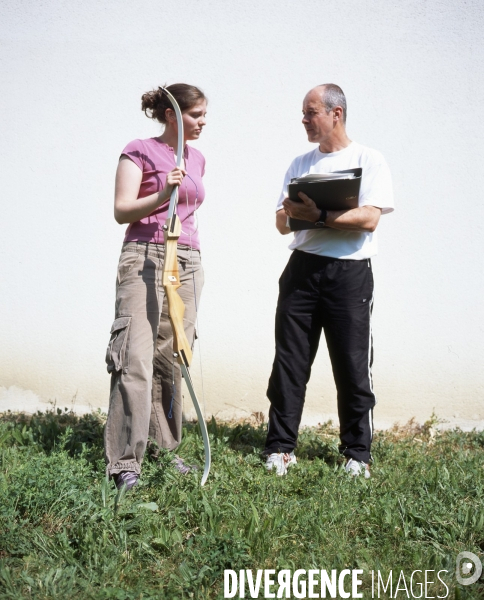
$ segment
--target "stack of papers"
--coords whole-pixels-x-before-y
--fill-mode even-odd
[[[291,183],[300,183],[305,182],[309,183],[311,182],[331,180],[342,179],[355,179],[355,173],[349,173],[335,172],[333,173],[322,173],[324,174],[310,173],[305,175],[291,180]]]

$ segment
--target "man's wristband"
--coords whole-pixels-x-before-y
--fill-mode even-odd
[[[321,228],[325,226],[325,222],[327,217],[327,210],[323,209],[320,210],[320,215],[318,219],[314,224],[316,227]]]

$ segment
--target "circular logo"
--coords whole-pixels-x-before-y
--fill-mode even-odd
[[[470,552],[460,552],[456,559],[456,579],[460,584],[465,586],[473,584],[478,580],[482,573],[482,564],[478,556]]]

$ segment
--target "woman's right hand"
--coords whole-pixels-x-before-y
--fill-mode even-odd
[[[166,183],[165,187],[162,194],[161,193],[162,205],[170,197],[173,190],[174,186],[180,186],[186,174],[186,170],[180,167],[176,167],[167,174]]]

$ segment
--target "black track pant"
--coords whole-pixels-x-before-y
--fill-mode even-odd
[[[372,437],[372,412],[375,402],[371,379],[372,343],[370,322],[373,293],[373,278],[370,260],[345,260],[323,257],[295,250],[292,255],[280,279],[275,331],[276,353],[267,393],[270,402],[269,425],[265,453],[289,452],[296,448],[306,389],[323,328],[330,357],[337,391],[338,411],[340,422],[340,453],[368,464]]]

